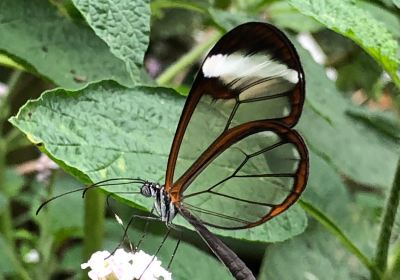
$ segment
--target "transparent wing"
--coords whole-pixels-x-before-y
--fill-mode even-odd
[[[263,23],[249,23],[238,26],[223,36],[207,55],[197,76],[187,100],[177,129],[169,157],[165,184],[166,190],[175,195],[183,191],[181,184],[175,184],[216,139],[231,130],[241,125],[255,121],[275,121],[291,128],[296,124],[300,115],[304,99],[304,76],[298,56],[293,46],[282,32],[270,25]]]
[[[185,191],[179,198],[179,206],[188,209],[205,224],[220,228],[232,229],[252,227],[262,223],[286,210],[298,199],[305,187],[308,175],[308,156],[306,146],[298,133],[283,125],[273,122],[255,122],[248,125],[237,127],[217,140],[195,163],[176,183]]]

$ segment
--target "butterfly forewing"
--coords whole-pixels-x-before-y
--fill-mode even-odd
[[[174,140],[169,159],[166,178],[166,189],[178,206],[188,209],[204,223],[216,227],[230,229],[251,227],[260,224],[284,211],[296,201],[305,187],[308,171],[308,158],[306,146],[298,133],[291,129],[297,122],[300,116],[304,99],[304,76],[298,56],[293,46],[282,32],[270,25],[262,23],[247,23],[234,29],[223,36],[206,57],[197,76],[184,108]]]
[[[222,134],[233,127],[249,122],[259,120],[273,120],[278,121],[288,126],[294,126],[299,117],[304,100],[304,75],[297,54],[292,45],[283,33],[272,26],[264,23],[247,23],[236,28],[224,35],[212,49],[205,59],[193,85],[185,106],[174,140],[169,159],[166,177],[166,190],[171,189],[173,184],[192,166],[195,160]]]

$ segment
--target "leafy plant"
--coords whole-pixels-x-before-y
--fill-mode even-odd
[[[400,193],[399,134],[398,96],[400,88],[398,43],[400,26],[399,12],[396,1],[308,1],[302,0],[280,1],[217,1],[143,0],[110,2],[77,0],[68,1],[2,0],[0,8],[0,81],[7,84],[7,92],[0,96],[0,123],[2,128],[0,142],[0,278],[35,279],[65,278],[79,273],[79,266],[93,251],[106,248],[113,250],[124,233],[108,213],[119,212],[126,222],[133,213],[144,213],[151,209],[151,201],[142,197],[118,192],[137,191],[137,186],[104,187],[118,202],[106,208],[103,192],[88,191],[84,206],[78,196],[66,196],[51,204],[37,217],[34,212],[43,200],[71,189],[77,182],[59,171],[51,176],[47,183],[39,183],[34,179],[15,172],[25,159],[17,154],[29,150],[36,153],[36,148],[46,154],[68,173],[85,184],[118,177],[138,177],[157,182],[163,182],[169,150],[186,94],[202,56],[221,34],[242,22],[268,20],[286,31],[300,54],[307,81],[307,100],[298,128],[306,139],[310,152],[311,167],[309,184],[301,202],[273,220],[250,230],[232,231],[212,230],[226,241],[257,271],[260,279],[360,279],[395,279],[400,276],[400,251],[398,207]],[[204,279],[206,271],[208,279],[229,279],[229,274],[216,259],[191,244],[197,237],[183,220],[179,219],[175,223],[189,229],[181,231],[185,242],[175,257],[172,268],[174,279]],[[299,33],[313,39],[326,55],[323,64],[318,64],[297,39]],[[154,252],[163,236],[164,226],[155,224],[150,229],[143,247]],[[160,252],[161,258],[167,264],[174,247],[174,239],[170,239]],[[136,220],[128,235],[134,242],[142,235],[143,223]],[[40,253],[38,263],[32,263],[23,258],[34,249]],[[337,84],[326,76],[327,67],[338,71]],[[27,103],[16,113],[16,108],[29,99]],[[168,65],[172,57],[177,57],[176,63]],[[204,34],[200,43],[194,40]]]

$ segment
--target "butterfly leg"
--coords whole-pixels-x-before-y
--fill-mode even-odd
[[[169,270],[172,264],[172,262],[176,254],[182,238],[182,234],[184,233],[180,232],[180,236],[181,235],[177,242],[173,252],[171,256],[171,258],[168,264],[167,269],[168,270]]]
[[[139,280],[140,280],[153,261],[160,251],[168,237],[171,231],[171,229],[169,228],[162,241],[152,258],[151,260],[143,271],[139,278]]]

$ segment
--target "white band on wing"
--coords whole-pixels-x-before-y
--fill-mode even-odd
[[[283,78],[291,83],[296,84],[299,80],[297,71],[289,68],[287,65],[273,59],[268,55],[261,54],[245,55],[237,52],[228,55],[220,54],[213,55],[207,58],[202,66],[202,70],[206,78],[218,77],[227,84],[236,79],[249,78],[258,79],[262,79],[270,77],[273,78]]]

